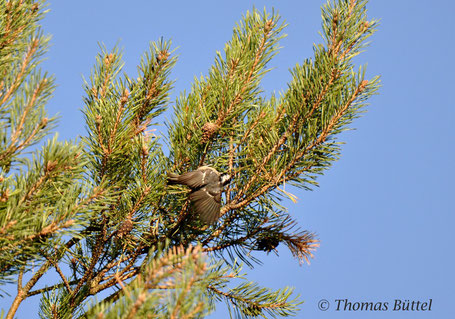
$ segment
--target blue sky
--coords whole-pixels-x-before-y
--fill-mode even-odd
[[[292,192],[299,197],[298,204],[286,203],[290,213],[298,219],[302,228],[317,233],[321,243],[310,266],[299,266],[284,246],[279,248],[279,256],[264,254],[264,264],[248,271],[250,277],[262,285],[275,288],[294,286],[305,302],[296,318],[449,318],[455,311],[452,305],[455,297],[454,218],[453,198],[455,173],[453,155],[455,114],[452,96],[455,70],[453,59],[455,32],[453,24],[454,3],[450,1],[371,0],[368,8],[369,16],[380,19],[381,24],[366,52],[356,60],[360,63],[368,63],[367,74],[371,77],[378,74],[382,76],[382,86],[377,96],[373,97],[367,113],[352,125],[357,129],[343,134],[342,158],[319,179],[320,187],[311,192],[296,190]],[[320,7],[325,1],[175,1],[61,1],[51,0],[49,13],[43,22],[45,32],[53,36],[51,48],[43,67],[56,76],[58,87],[48,107],[50,114],[60,113],[61,119],[57,129],[61,139],[71,139],[86,134],[82,114],[82,76],[88,76],[101,42],[110,48],[118,42],[124,49],[125,72],[134,75],[141,55],[148,47],[149,41],[161,38],[172,39],[180,58],[171,76],[176,82],[173,99],[183,90],[188,90],[194,77],[206,73],[214,59],[215,51],[220,50],[231,36],[233,26],[247,10],[253,8],[275,8],[289,24],[285,31],[288,35],[281,43],[281,53],[270,63],[275,69],[264,78],[263,87],[266,93],[283,90],[290,79],[289,68],[312,55],[312,45],[321,41],[318,32],[321,28]],[[389,302],[389,311],[335,311],[336,299],[347,299],[351,302]],[[432,312],[391,312],[395,299],[425,301],[432,298]],[[37,318],[36,303],[32,301],[21,306],[17,317]],[[226,311],[222,305],[210,318],[226,318]],[[327,311],[318,310],[318,303],[323,298],[331,304]],[[0,309],[9,307],[10,299],[2,299]]]

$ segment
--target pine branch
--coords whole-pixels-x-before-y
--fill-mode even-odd
[[[247,282],[225,292],[213,286],[209,286],[208,289],[214,294],[226,300],[232,318],[232,312],[238,318],[265,317],[265,313],[274,318],[278,316],[290,316],[295,314],[298,309],[299,302],[289,299],[293,289],[286,288],[275,291],[263,288],[260,288],[255,284]]]
[[[275,14],[269,17],[266,13],[262,15],[255,11],[252,13],[248,12],[243,21],[235,28],[233,37],[226,47],[224,57],[217,53],[215,65],[210,72],[210,76],[194,84],[192,91],[188,96],[177,101],[176,110],[176,115],[185,117],[177,120],[170,126],[170,141],[173,146],[172,151],[179,151],[178,145],[186,144],[195,145],[199,144],[196,148],[185,151],[185,158],[181,153],[175,154],[174,169],[184,168],[190,162],[193,168],[202,165],[206,159],[206,155],[219,149],[219,145],[213,143],[215,138],[224,137],[228,132],[227,127],[236,126],[251,106],[249,104],[258,92],[258,85],[266,70],[267,63],[276,53],[278,49],[277,43],[282,36],[280,34],[285,25],[278,23],[279,17]]]
[[[56,119],[45,115],[44,104],[50,97],[54,89],[54,79],[46,74],[42,75],[38,67],[39,59],[46,50],[49,38],[43,36],[36,23],[42,16],[43,2],[23,1],[25,2],[11,1],[12,4],[4,5],[0,8],[0,13],[3,17],[0,23],[0,84],[0,109],[2,129],[0,131],[0,166],[7,174],[11,165],[26,148],[37,142],[48,133]]]
[[[200,254],[200,248],[196,247],[175,247],[168,249],[151,252],[147,265],[141,273],[132,282],[126,283],[119,275],[115,279],[122,289],[110,296],[108,302],[106,300],[92,307],[87,314],[94,314],[109,318],[114,317],[120,311],[128,317],[138,317],[145,313],[152,314],[158,318],[190,318],[197,317],[207,311],[207,305],[199,291],[199,287],[207,286],[207,267]],[[110,308],[106,307],[119,298],[122,302],[117,302]],[[159,305],[166,299],[167,307],[163,308]]]
[[[23,300],[29,296],[30,291],[38,281],[47,271],[52,265],[51,261],[46,261],[32,277],[26,284],[26,285],[19,289],[15,298],[5,318],[6,319],[12,319],[19,306]],[[62,254],[68,249],[72,247],[77,241],[76,239],[70,239],[56,254],[57,258],[55,259],[60,259]]]
[[[226,204],[221,208],[222,222],[213,229],[201,229],[185,240],[190,241],[201,238],[205,251],[213,251],[220,257],[225,250],[234,259],[232,252],[248,264],[256,258],[249,255],[248,250],[273,251],[279,243],[283,241],[300,263],[308,262],[317,243],[312,232],[298,232],[286,227],[286,220],[273,219],[274,208],[282,209],[278,202],[284,196],[293,197],[283,187],[286,183],[307,189],[317,185],[316,177],[324,172],[338,156],[340,143],[336,142],[338,135],[345,130],[354,118],[358,117],[368,98],[375,93],[379,86],[378,77],[366,81],[364,67],[355,72],[352,60],[365,45],[365,40],[374,33],[377,22],[366,18],[365,1],[336,1],[325,6],[323,10],[324,45],[314,46],[315,57],[294,68],[288,90],[278,99],[273,96],[268,101],[258,96],[259,80],[249,88],[251,95],[233,108],[221,108],[227,103],[222,99],[212,99],[210,90],[219,89],[218,97],[239,97],[238,93],[243,87],[233,80],[236,74],[235,69],[240,64],[238,59],[228,60],[228,50],[236,51],[227,45],[225,62],[219,55],[209,77],[196,82],[191,93],[177,101],[175,122],[170,126],[171,158],[177,171],[193,170],[202,163],[212,165],[219,171],[227,171],[233,178],[226,190]],[[177,213],[179,222],[190,215],[190,207],[184,199],[187,195],[183,192],[175,195],[175,200],[171,202],[170,213]],[[275,225],[264,227],[264,220],[274,220]],[[223,115],[226,110],[233,112],[230,117]],[[217,69],[227,67],[218,76]],[[214,109],[220,111],[216,117],[212,113]],[[244,25],[254,25],[249,19]],[[243,71],[244,76],[248,78],[249,71]],[[243,33],[234,35],[241,39]],[[251,103],[243,108],[245,102]]]
[[[64,275],[62,271],[56,262],[50,257],[45,255],[45,259],[46,258],[48,262],[50,262],[55,269],[56,271],[59,275],[63,282],[65,287],[69,293],[72,293],[72,290],[70,286],[68,281]]]
[[[57,284],[56,284],[42,288],[31,291],[30,290],[27,294],[27,297],[35,296],[36,295],[40,295],[46,292],[53,291],[59,288],[66,286],[66,283],[62,282]],[[69,281],[68,284],[70,287],[78,282],[77,280],[72,280],[74,281]]]

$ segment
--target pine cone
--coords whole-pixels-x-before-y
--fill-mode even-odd
[[[278,237],[276,236],[272,236],[270,237],[266,237],[262,238],[257,241],[257,245],[256,249],[259,250],[269,252],[273,250],[279,245],[280,241]]]
[[[130,219],[126,219],[120,226],[118,230],[117,237],[118,238],[122,238],[130,233],[133,228],[133,223]]]
[[[202,128],[202,137],[201,141],[202,143],[206,143],[209,140],[218,132],[219,128],[220,127],[216,124],[211,122],[206,122]]]

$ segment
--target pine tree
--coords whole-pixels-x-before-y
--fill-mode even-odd
[[[225,300],[233,317],[243,318],[288,316],[296,314],[300,302],[288,287],[276,291],[260,287],[242,275],[241,264],[252,266],[260,261],[257,256],[276,249],[279,244],[285,244],[300,263],[307,262],[318,243],[313,233],[301,229],[280,203],[283,198],[294,198],[285,184],[311,190],[317,183],[316,179],[338,158],[341,143],[337,138],[363,110],[367,100],[379,87],[379,78],[365,79],[365,67],[355,67],[352,59],[364,49],[378,24],[366,16],[366,0],[333,0],[322,7],[322,44],[314,45],[314,56],[291,70],[292,79],[283,93],[265,98],[260,86],[263,76],[269,71],[268,63],[278,52],[285,25],[278,14],[254,9],[246,13],[234,29],[232,38],[217,55],[208,75],[195,80],[189,93],[182,93],[174,104],[174,119],[167,124],[168,133],[163,136],[155,134],[156,117],[168,108],[173,83],[169,75],[177,60],[169,40],[152,42],[140,62],[137,76],[124,75],[121,50],[102,48],[85,86],[84,110],[87,132],[81,141],[58,142],[56,137],[46,138],[56,125],[56,118],[47,115],[45,105],[54,90],[55,79],[38,68],[50,40],[40,29],[39,23],[46,11],[44,1],[22,0],[0,1],[0,284],[17,284],[17,294],[5,318],[13,318],[21,302],[30,297],[41,295],[40,316],[44,318],[200,318],[214,310],[217,302]],[[183,185],[167,185],[167,174],[193,171],[202,166],[210,166],[233,177],[224,192],[219,221],[208,226],[197,217],[189,200],[190,189]],[[34,287],[54,269],[61,279],[39,289]],[[94,298],[105,290],[109,296],[101,300]]]

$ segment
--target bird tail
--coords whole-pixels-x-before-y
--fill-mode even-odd
[[[167,177],[167,181],[169,185],[175,184],[179,184],[180,183],[179,180],[180,175],[179,175],[175,173],[168,173]]]

